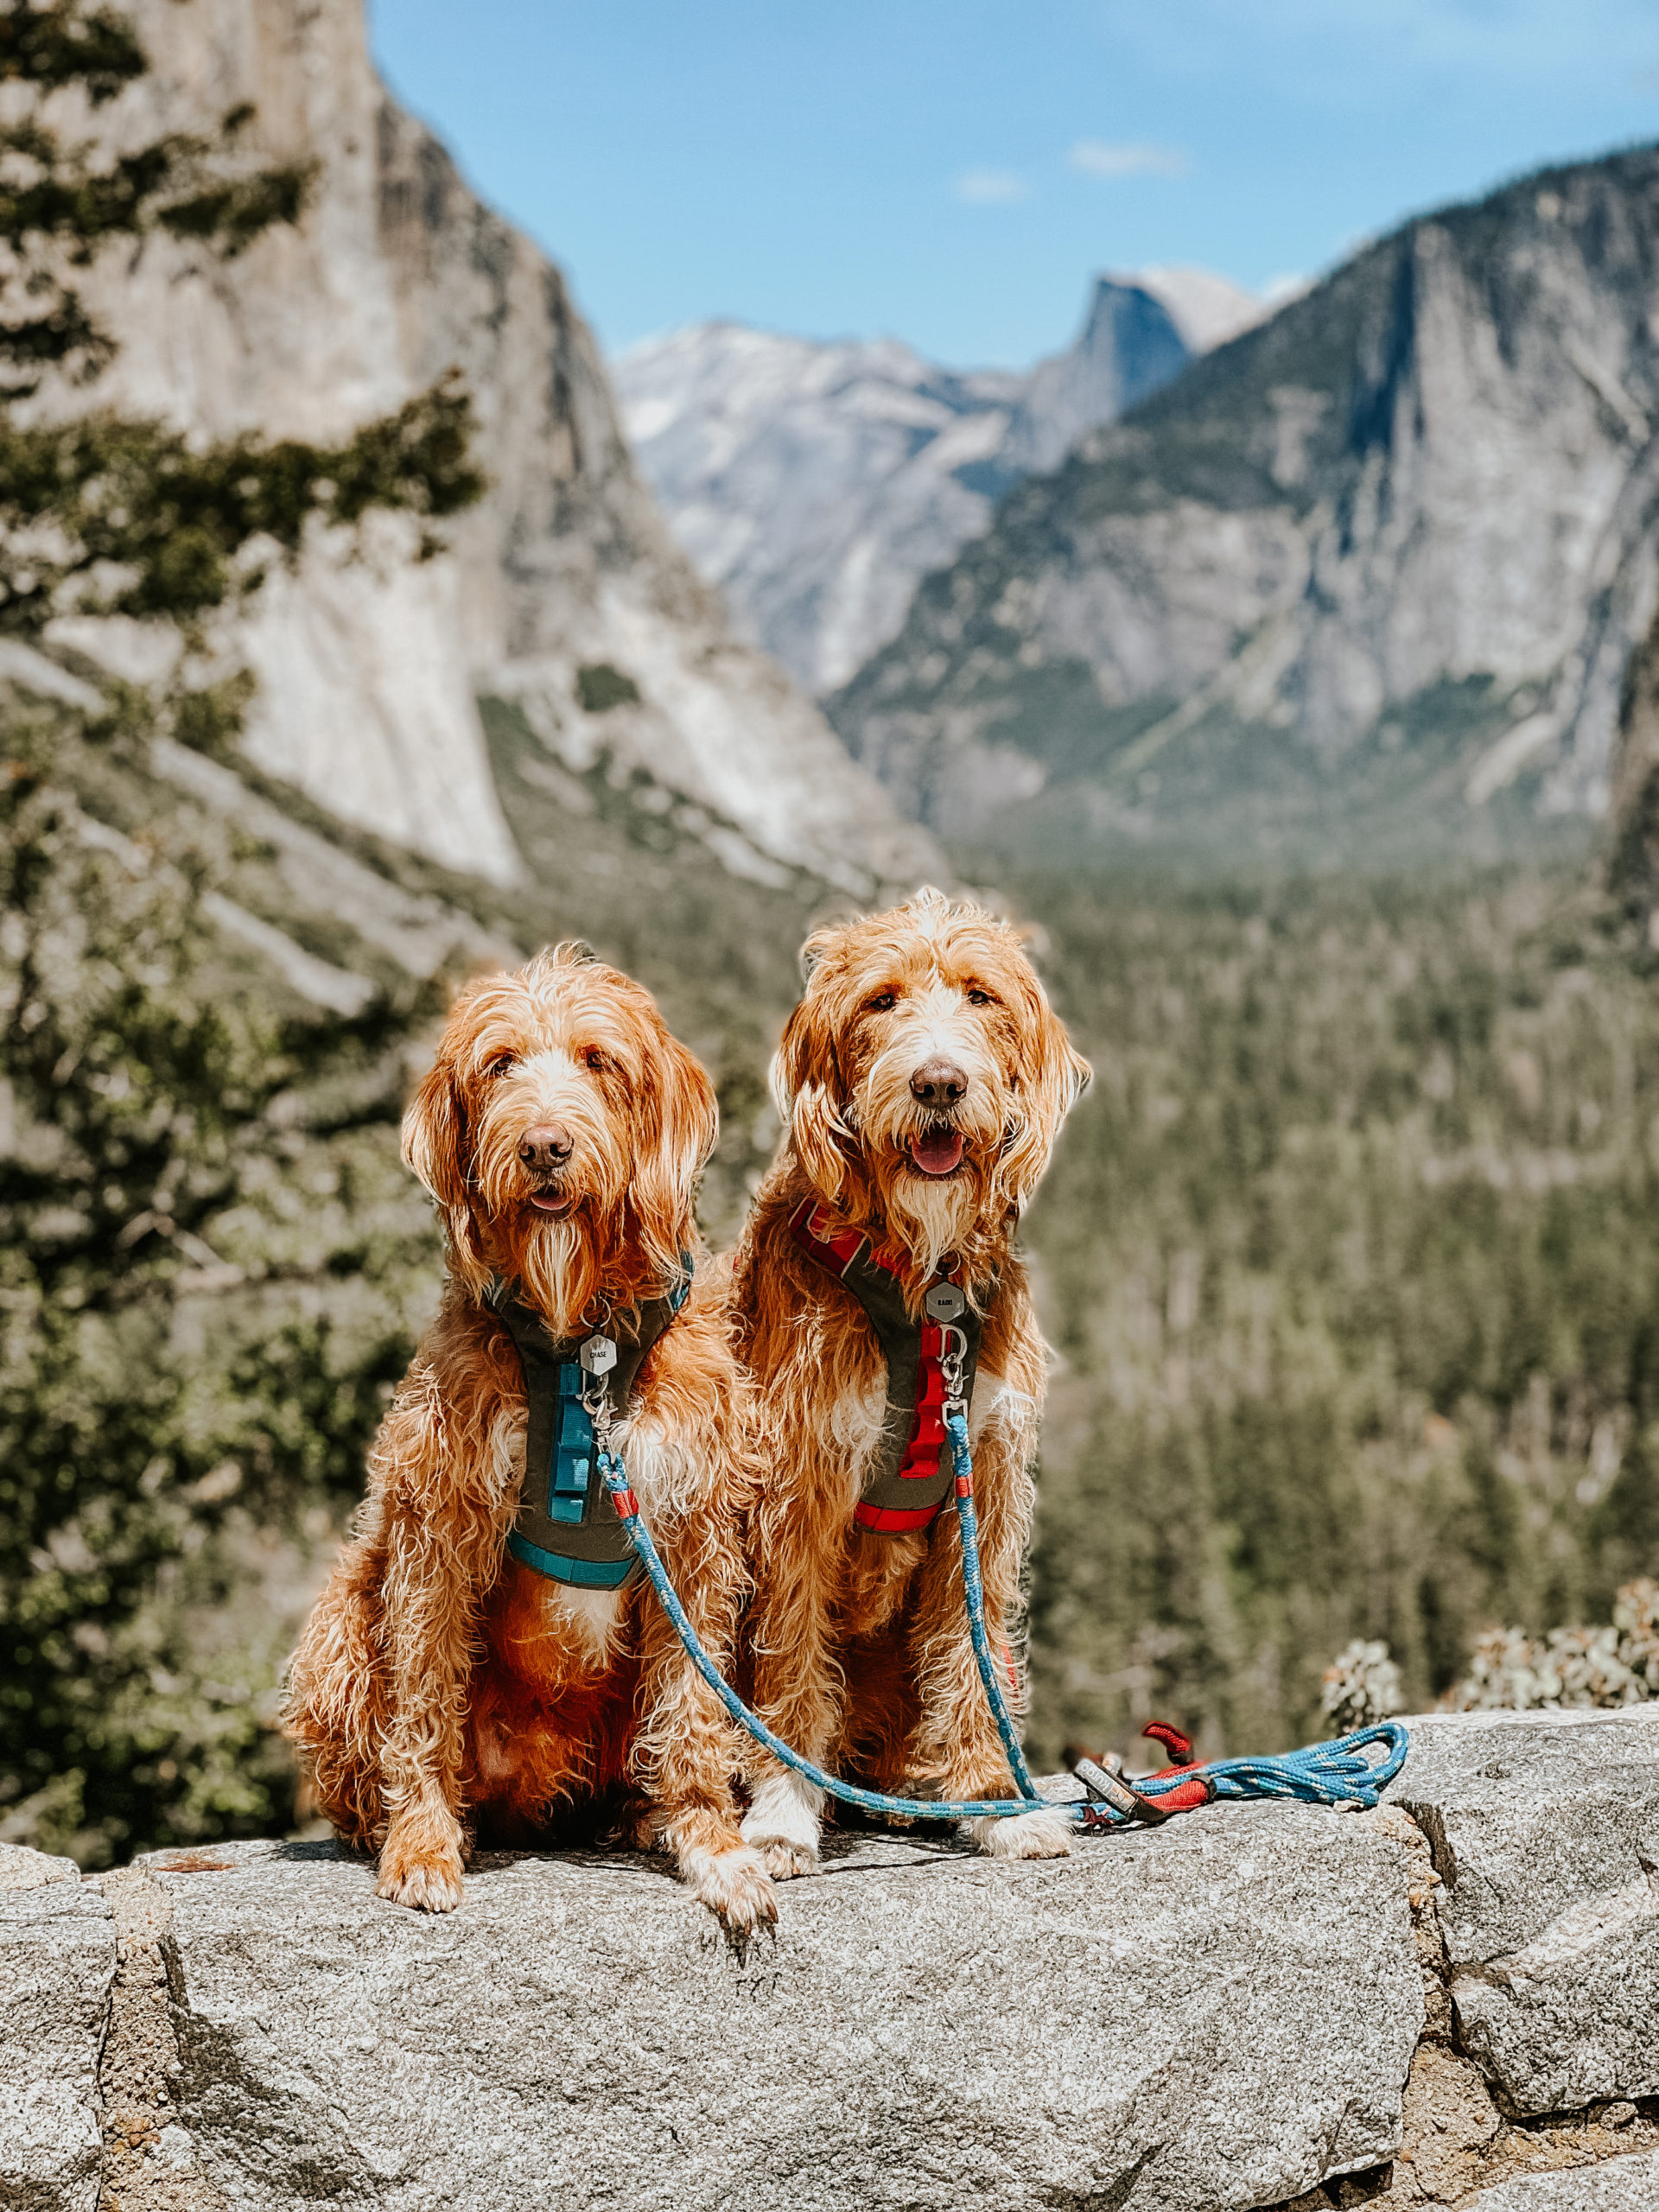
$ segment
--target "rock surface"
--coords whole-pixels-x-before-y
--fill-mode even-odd
[[[1141,2212],[1325,2212],[1365,2202],[1382,2212],[1602,2212],[1657,2201],[1659,1986],[1630,1871],[1643,1872],[1659,1762],[1659,1711],[1620,1713],[1429,1716],[1389,1803],[1367,1815],[1270,1802],[1214,1806],[1157,1829],[1081,1840],[1069,1860],[995,1865],[946,1840],[835,1830],[823,1873],[785,1890],[777,1935],[737,1952],[655,1857],[489,1854],[474,1868],[460,1913],[430,1919],[377,1900],[370,1867],[327,1844],[250,1843],[161,1853],[83,1885],[66,1862],[0,1850],[0,2207],[73,2212],[278,2212],[316,2202],[353,2212],[543,2212],[543,2207],[899,2212],[1119,2206]]]
[[[454,551],[423,563],[400,518],[380,517],[359,546],[316,536],[296,575],[280,565],[226,643],[261,680],[245,736],[251,760],[349,822],[468,872],[510,881],[522,863],[492,779],[477,695],[516,698],[548,752],[583,771],[605,751],[740,828],[766,853],[858,890],[928,873],[937,860],[780,671],[732,637],[718,603],[670,539],[623,443],[601,361],[559,270],[472,194],[438,143],[386,96],[368,57],[361,0],[134,0],[130,11],[152,61],[151,73],[91,120],[112,149],[171,130],[212,133],[238,103],[255,106],[238,143],[258,161],[316,164],[312,198],[297,227],[270,229],[232,261],[162,235],[99,264],[86,295],[121,347],[109,374],[62,405],[111,404],[164,416],[207,436],[245,430],[332,442],[392,410],[457,365],[474,396],[489,493],[453,527]],[[611,671],[584,693],[582,669]],[[632,685],[632,712],[607,711]]]
[[[1470,1714],[1414,1721],[1408,1763],[1389,1793],[1428,1834],[1443,1886],[1439,1901],[1452,1993],[1462,2044],[1510,2111],[1530,2115],[1578,2108],[1598,2098],[1659,2094],[1659,1705],[1613,1713]]]
[[[1476,849],[1562,811],[1605,807],[1624,668],[1655,608],[1659,383],[1650,316],[1659,264],[1652,148],[1524,179],[1484,200],[1408,223],[1256,329],[1202,360],[1116,427],[1093,435],[1063,469],[1011,493],[988,532],[918,591],[903,632],[830,706],[849,743],[925,821],[1046,853],[1178,834],[1234,847],[1244,827],[1279,842],[1395,837],[1402,855],[1456,832]],[[999,821],[1011,791],[1027,801],[1016,823]]]
[[[99,2196],[100,2170],[98,2069],[111,1987],[116,1970],[116,1936],[111,1911],[102,1897],[83,1885],[74,1864],[15,1846],[0,1846],[0,2204],[21,2212],[92,2212]]]
[[[1598,2166],[1519,2178],[1484,2192],[1473,2201],[1474,2212],[1642,2212],[1642,2208],[1659,2207],[1659,2152],[1618,2159]]]
[[[1027,373],[949,371],[895,340],[819,342],[719,322],[690,327],[630,349],[612,368],[626,426],[640,465],[679,542],[704,576],[721,588],[743,634],[771,652],[813,693],[834,690],[899,630],[915,584],[989,524],[995,499],[1027,474],[1055,467],[1073,442],[1166,383],[1193,355],[1261,315],[1261,304],[1207,271],[1174,270],[1096,282],[1077,339]]]
[[[906,1842],[861,1840],[787,1895],[777,1939],[737,1959],[702,1911],[654,1864],[498,1859],[474,1875],[460,1915],[430,1921],[376,1901],[368,1870],[322,1847],[246,1847],[195,1856],[200,1872],[151,1869],[171,1898],[179,2120],[205,2173],[230,2203],[276,2209],[316,2195],[343,2204],[538,2209],[550,2202],[628,2207],[998,2207],[1122,2202],[1182,2212],[1269,2202],[1329,2174],[1375,2164],[1398,2144],[1401,2089],[1423,2016],[1396,1847],[1358,1821],[1297,1807],[1208,1811],[1162,1832],[1085,1847],[1070,1860],[1007,1866]]]

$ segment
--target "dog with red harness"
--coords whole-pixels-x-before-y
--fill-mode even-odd
[[[816,932],[804,950],[804,993],[786,1027],[772,1074],[785,1132],[734,1257],[731,1287],[738,1344],[758,1388],[767,1477],[749,1522],[754,1597],[746,1632],[757,1712],[774,1732],[819,1767],[855,1770],[892,1795],[979,1800],[1010,1795],[1007,1767],[979,1676],[963,1604],[961,1547],[954,1514],[941,1514],[954,1482],[944,1421],[952,1401],[965,1402],[975,1460],[987,1628],[1018,1695],[1010,1652],[1034,1496],[1032,1476],[1046,1359],[1014,1236],[1067,1113],[1090,1076],[1051,1007],[1015,931],[982,907],[926,889],[891,912]],[[822,1792],[756,1749],[744,1834],[779,1878],[810,1872],[818,1856]],[[1069,1849],[1067,1818],[1041,1812],[971,1824],[981,1847],[999,1857],[1058,1856]]]

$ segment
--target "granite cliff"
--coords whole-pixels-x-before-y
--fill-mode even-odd
[[[1066,1860],[991,1866],[932,1837],[841,1834],[819,1878],[789,1885],[775,1942],[739,1951],[651,1858],[501,1853],[480,1860],[457,1915],[431,1919],[376,1900],[370,1870],[327,1844],[247,1843],[158,1853],[87,1884],[67,1860],[0,1850],[0,2200],[37,2212],[283,2211],[302,2202],[504,2212],[547,2204],[760,2212],[1134,2207],[1136,2212],[1319,2212],[1369,2203],[1379,2212],[1628,2212],[1659,2201],[1659,1902],[1653,1878],[1659,1745],[1651,1707],[1624,1714],[1444,1716],[1414,1723],[1411,1758],[1381,1810],[1359,1815],[1285,1803],[1215,1804],[1155,1829],[1084,1840]]]
[[[780,671],[732,636],[718,603],[670,539],[628,456],[600,359],[561,271],[471,193],[437,140],[389,99],[367,56],[361,0],[137,0],[130,16],[153,65],[149,74],[92,119],[113,150],[170,130],[214,134],[227,115],[251,105],[239,141],[257,158],[310,167],[309,200],[297,226],[268,231],[233,259],[158,233],[137,257],[106,257],[83,289],[119,352],[87,397],[60,392],[56,404],[108,406],[157,416],[204,437],[255,429],[274,437],[336,438],[459,367],[474,399],[487,496],[454,527],[448,551],[419,561],[411,531],[390,524],[349,545],[315,531],[297,571],[275,567],[265,589],[219,642],[259,679],[245,737],[247,759],[344,820],[463,872],[510,882],[523,868],[492,772],[478,698],[511,702],[551,761],[580,776],[599,762],[650,781],[716,823],[715,855],[753,874],[801,867],[856,891],[912,876],[933,857]],[[60,641],[139,671],[154,664],[160,641],[77,628]]]
[[[1411,857],[1439,846],[1492,855],[1606,808],[1625,664],[1654,611],[1659,466],[1659,152],[1649,148],[1531,176],[1482,200],[1414,220],[1089,441],[1058,471],[1010,493],[991,528],[917,594],[903,632],[830,702],[836,726],[912,812],[947,833],[1025,856],[1065,857],[1154,842]]]

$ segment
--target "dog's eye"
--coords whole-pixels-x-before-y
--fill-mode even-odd
[[[511,1052],[496,1055],[484,1068],[485,1077],[489,1080],[494,1080],[505,1075],[512,1070],[516,1064],[514,1056]]]
[[[897,1002],[897,993],[889,990],[877,994],[867,1002],[867,1011],[880,1013],[892,1010]]]
[[[976,986],[969,988],[966,994],[968,1003],[976,1006],[988,1006],[995,1003],[992,995],[979,987]]]
[[[597,1048],[588,1048],[582,1055],[583,1065],[590,1072],[603,1073],[607,1069],[609,1063],[605,1053]]]

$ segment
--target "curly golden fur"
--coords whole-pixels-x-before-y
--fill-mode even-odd
[[[768,1479],[749,1522],[755,1595],[747,1634],[758,1711],[778,1734],[822,1766],[850,1766],[889,1791],[967,1798],[1011,1795],[1007,1770],[975,1664],[962,1596],[959,1532],[949,1508],[922,1533],[867,1534],[852,1517],[880,1433],[887,1371],[872,1329],[853,1293],[799,1249],[788,1229],[792,1212],[810,1194],[895,1255],[912,1313],[943,1261],[956,1262],[985,1322],[970,1414],[987,1618],[994,1647],[1009,1647],[1034,1496],[1030,1472],[1045,1386],[1046,1355],[1012,1233],[1046,1166],[1064,1117],[1089,1079],[1013,930],[984,910],[926,888],[896,910],[816,933],[804,947],[805,991],[786,1027],[772,1075],[785,1133],[734,1256],[732,1290],[741,1351],[757,1385]],[[809,1871],[818,1854],[821,1794],[758,1751],[751,1757],[752,1805],[742,1830],[779,1878]],[[997,1856],[1062,1853],[1067,1829],[1052,1815],[982,1820],[976,1840]]]
[[[493,1277],[512,1281],[556,1338],[581,1335],[664,1290],[696,1246],[692,1209],[696,1182],[718,1133],[715,1096],[704,1070],[669,1033],[648,994],[576,946],[561,945],[516,973],[479,979],[461,993],[404,1123],[404,1156],[439,1203],[449,1262],[442,1302],[372,1448],[368,1496],[291,1664],[284,1725],[310,1762],[322,1808],[346,1841],[378,1853],[380,1895],[429,1911],[458,1905],[468,1840],[522,1844],[545,1834],[561,1810],[626,1784],[644,1792],[646,1830],[663,1840],[696,1892],[736,1928],[773,1918],[772,1888],[758,1857],[739,1837],[732,1784],[738,1757],[726,1715],[687,1660],[642,1576],[619,1591],[565,1587],[519,1564],[504,1549],[519,1502],[527,1416],[521,1366],[509,1332],[483,1300]],[[704,1265],[688,1303],[646,1357],[617,1440],[649,1524],[704,1645],[722,1664],[730,1654],[745,1587],[741,1528],[756,1469],[748,1389],[732,1350],[725,1310]]]

